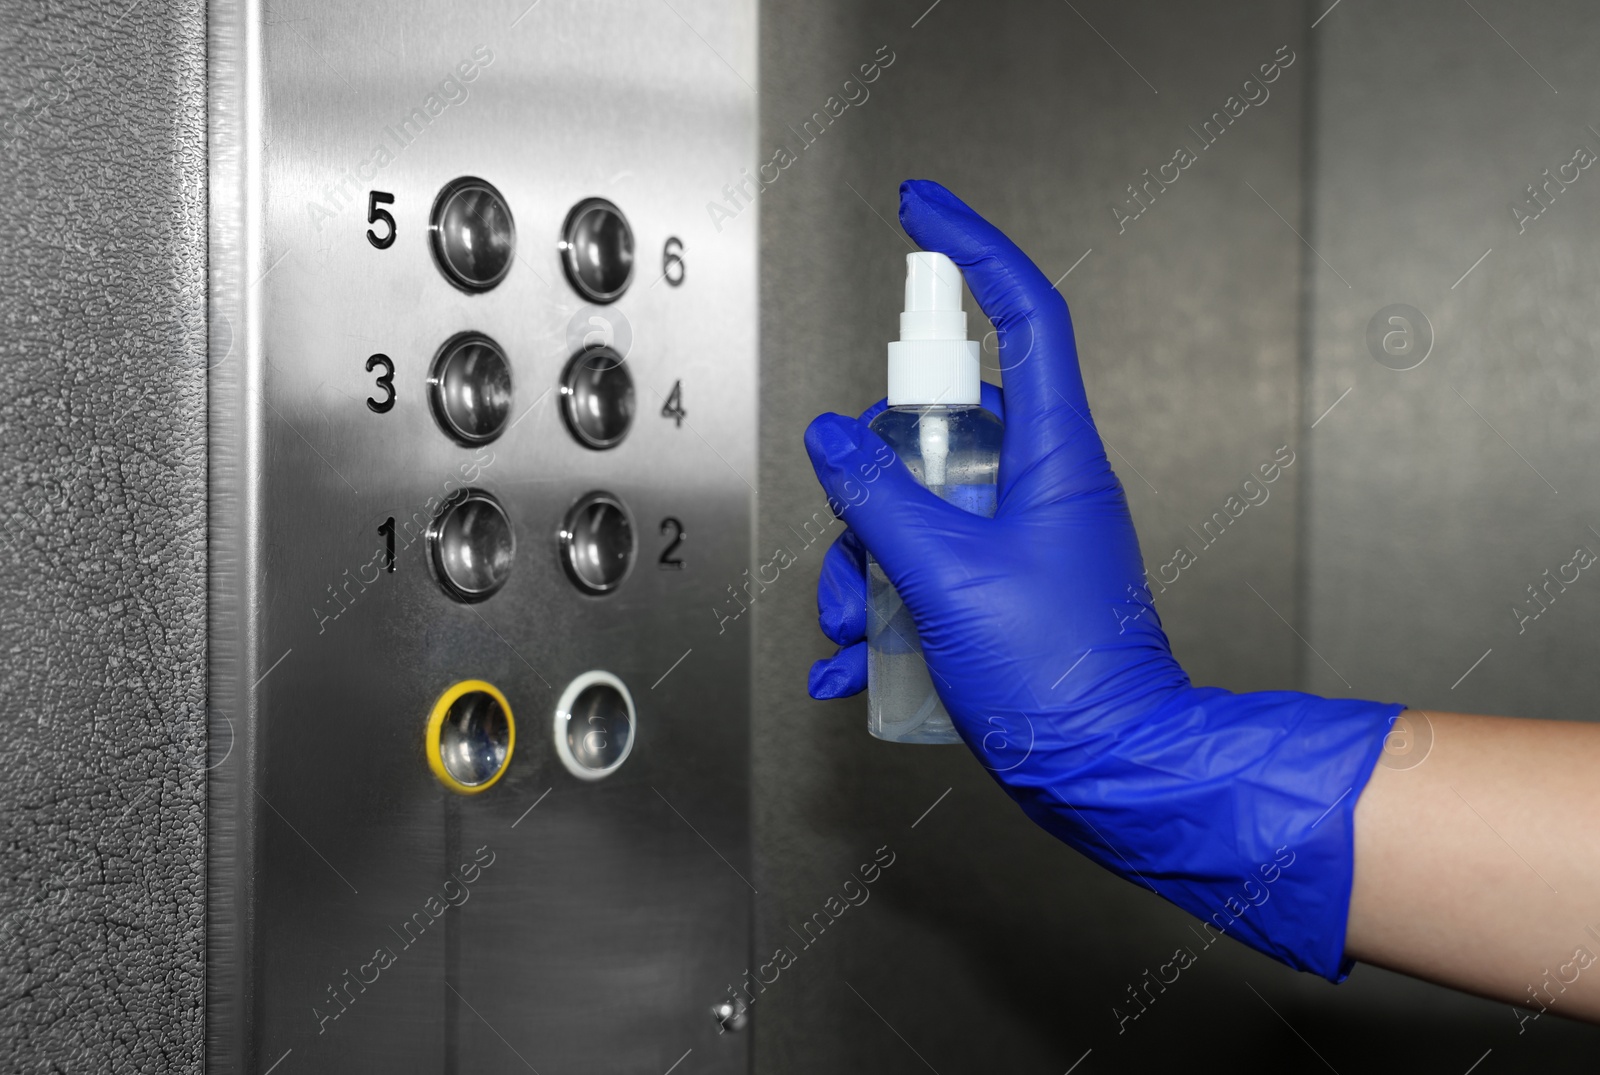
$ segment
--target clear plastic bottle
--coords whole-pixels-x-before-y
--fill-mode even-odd
[[[999,418],[981,407],[977,343],[966,338],[966,316],[961,307],[961,275],[952,261],[942,254],[920,252],[907,255],[906,293],[900,340],[889,343],[888,408],[872,421],[871,428],[888,443],[919,481],[941,498],[977,515],[993,516],[996,506],[996,485],[1003,428]],[[876,738],[903,743],[957,743],[961,740],[937,695],[914,622],[877,562],[869,556],[868,676],[869,730]]]
[[[978,406],[949,406],[893,407],[881,413],[871,424],[921,482],[942,499],[975,514],[992,517],[996,507],[996,480],[1003,427],[998,417]],[[913,619],[877,562],[869,557],[868,677],[869,681],[869,729],[876,738],[904,743],[955,743],[961,741],[935,690]]]

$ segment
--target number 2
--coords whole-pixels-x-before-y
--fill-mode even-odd
[[[372,246],[380,250],[389,248],[394,243],[396,235],[396,223],[393,216],[386,209],[378,208],[382,204],[394,204],[394,196],[388,193],[372,190],[369,194],[368,223],[375,223],[382,221],[387,227],[387,233],[381,237],[369,228],[365,234]]]
[[[365,370],[370,372],[380,365],[386,371],[375,379],[375,384],[386,391],[386,398],[381,401],[368,397],[367,406],[375,413],[385,413],[391,410],[394,404],[395,392],[393,381],[395,371],[391,359],[386,355],[380,353],[371,355],[366,362]]]
[[[685,561],[673,554],[683,542],[685,534],[682,522],[674,517],[663,518],[658,532],[665,535],[672,531],[672,539],[660,556],[657,567],[662,570],[683,570]]]

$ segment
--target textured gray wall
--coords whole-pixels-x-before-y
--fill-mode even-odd
[[[8,773],[0,798],[0,1065],[7,1071],[197,1071],[202,1035],[203,939],[205,536],[205,191],[204,18],[201,4],[104,2],[0,2],[0,364],[6,387],[0,401],[0,712]]]
[[[1527,97],[1451,107],[1440,87],[1430,135],[1405,124],[1407,96],[1436,66],[1453,80],[1516,78],[1516,58],[1474,41],[1486,28],[1464,4],[1441,26],[1349,0],[1313,31],[1324,4],[1111,4],[857,4],[840,1],[763,7],[763,146],[788,145],[799,157],[762,196],[763,383],[760,547],[793,541],[822,503],[799,441],[804,424],[819,411],[860,409],[883,393],[884,344],[895,329],[905,243],[894,225],[897,181],[911,175],[941,179],[1013,235],[1053,279],[1093,248],[1061,286],[1073,307],[1091,400],[1130,498],[1152,572],[1182,544],[1201,554],[1156,601],[1180,658],[1195,679],[1241,690],[1305,685],[1347,694],[1289,628],[1317,624],[1319,647],[1364,695],[1421,700],[1415,668],[1433,668],[1440,653],[1404,649],[1440,612],[1460,573],[1441,551],[1474,541],[1480,562],[1510,526],[1484,531],[1495,514],[1522,512],[1524,499],[1474,500],[1464,477],[1398,530],[1371,491],[1402,458],[1452,459],[1424,441],[1448,402],[1478,422],[1453,396],[1436,397],[1384,463],[1357,453],[1358,428],[1342,470],[1322,438],[1360,412],[1361,387],[1313,431],[1309,426],[1345,385],[1326,383],[1326,275],[1305,245],[1307,191],[1345,210],[1316,216],[1318,230],[1376,243],[1384,233],[1362,198],[1393,202],[1387,225],[1413,233],[1404,213],[1426,206],[1437,188],[1385,174],[1384,163],[1437,142],[1456,154],[1439,162],[1455,191],[1476,180],[1483,134],[1514,126]],[[804,696],[806,666],[831,648],[814,627],[813,589],[823,541],[760,600],[754,747],[760,954],[787,942],[799,957],[755,1002],[758,1071],[1064,1071],[1093,1048],[1080,1070],[1323,1070],[1307,1042],[1338,1071],[1464,1070],[1491,1047],[1522,1069],[1578,1070],[1574,1028],[1548,1020],[1518,1040],[1511,1011],[1364,967],[1338,989],[1221,942],[1120,1034],[1113,1006],[1129,1013],[1126,990],[1193,937],[1181,913],[1082,861],[1028,823],[965,751],[883,745],[866,737],[864,701],[813,703]],[[1285,44],[1297,62],[1122,235],[1110,210],[1133,178],[1199,141],[1192,132]],[[1503,232],[1509,178],[1481,195],[1481,244],[1446,213],[1428,216],[1445,288]],[[882,844],[898,855],[867,901],[804,950],[792,933]],[[1209,549],[1191,533],[1281,444],[1297,452],[1288,474]],[[897,59],[812,147],[801,150],[798,128],[883,43]],[[1369,378],[1403,379],[1366,358],[1360,335],[1371,312],[1388,301],[1425,303],[1373,273],[1340,354]],[[1549,494],[1487,430],[1453,433],[1529,501]],[[1571,242],[1544,257],[1573,321],[1596,260]],[[1552,417],[1580,407],[1558,393],[1587,383],[1574,358],[1533,398]],[[1578,135],[1571,121],[1508,170],[1526,183]],[[1317,381],[1304,386],[1306,280],[1317,283]],[[1312,574],[1297,536],[1311,459],[1317,459]],[[1356,131],[1332,103],[1342,93],[1364,98],[1379,128]],[[1574,512],[1583,492],[1578,451],[1551,477]],[[1378,585],[1404,596],[1404,635],[1387,623]],[[1493,639],[1438,666],[1445,688]],[[1346,584],[1366,595],[1364,619],[1339,619]],[[1531,333],[1539,316],[1530,279],[1519,307]],[[1342,40],[1336,70],[1312,52]],[[1558,286],[1553,273],[1577,262],[1585,271]],[[1334,133],[1311,140],[1311,109]],[[1586,37],[1569,36],[1573,67]]]

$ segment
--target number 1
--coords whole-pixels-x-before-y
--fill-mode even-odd
[[[376,529],[378,533],[386,537],[385,570],[390,573],[395,572],[395,517],[390,517]]]

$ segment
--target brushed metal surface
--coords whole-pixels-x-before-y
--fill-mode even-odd
[[[1573,586],[1522,636],[1523,654],[1502,649],[1522,587],[1567,560],[1591,504],[1593,299],[1596,288],[1592,168],[1520,237],[1505,202],[1570,155],[1599,110],[1592,73],[1593,5],[1474,4],[1560,92],[1558,96],[1464,4],[1129,4],[1076,0],[1066,4],[768,6],[763,26],[762,149],[788,143],[800,157],[763,196],[762,544],[808,522],[821,502],[799,436],[818,411],[861,409],[883,393],[883,343],[893,332],[904,246],[893,223],[897,181],[913,174],[943,180],[1017,238],[1071,302],[1091,401],[1129,498],[1152,571],[1280,444],[1298,452],[1284,479],[1156,600],[1178,656],[1196,681],[1245,690],[1280,686],[1536,715],[1574,714],[1593,697],[1592,598]],[[759,886],[756,949],[786,940],[880,843],[900,854],[863,906],[849,909],[753,1007],[758,1071],[1307,1071],[1333,1069],[1408,1072],[1449,1064],[1525,1070],[1582,1071],[1592,1066],[1591,1029],[1546,1018],[1521,1036],[1512,1009],[1363,966],[1336,989],[1229,943],[1203,950],[1192,974],[1135,1006],[1128,993],[1193,937],[1184,915],[1079,859],[1021,817],[969,756],[871,742],[861,699],[816,705],[802,695],[807,663],[833,649],[816,630],[813,587],[827,532],[760,606],[754,769]],[[1284,44],[1299,58],[1212,148],[1120,235],[1109,209]],[[1370,315],[1400,301],[1435,315],[1440,345],[1413,375],[1379,367],[1363,340]],[[899,58],[869,90],[804,150],[797,129],[883,43]],[[1447,387],[1452,383],[1560,490],[1559,498]],[[1291,624],[1354,685],[1350,689],[1295,637]],[[1450,685],[1491,645],[1495,652],[1453,692]],[[1452,292],[1451,286],[1489,246],[1496,251]]]
[[[1305,686],[1321,694],[1389,698],[1423,709],[1593,720],[1600,671],[1591,654],[1600,623],[1600,589],[1587,571],[1570,587],[1551,586],[1552,606],[1521,630],[1512,609],[1538,610],[1525,588],[1559,571],[1580,544],[1600,552],[1595,510],[1600,484],[1589,462],[1600,448],[1594,356],[1600,337],[1593,311],[1600,284],[1600,184],[1592,165],[1522,232],[1510,210],[1581,144],[1600,154],[1593,124],[1600,102],[1591,56],[1600,15],[1590,3],[1463,4],[1430,0],[1406,5],[1342,5],[1318,26],[1309,240],[1321,257],[1308,260],[1308,362],[1305,405],[1308,497],[1304,543],[1306,626]],[[1370,1034],[1346,1052],[1354,1066],[1371,1069],[1375,1045],[1409,1036],[1449,1042],[1463,1069],[1489,1049],[1507,1070],[1583,1071],[1593,1064],[1593,1028],[1547,1019],[1520,1035],[1512,1009],[1363,967],[1319,1015],[1329,1023],[1381,1028],[1392,1012],[1407,1012],[1407,1031]],[[1410,304],[1431,322],[1434,344],[1423,364],[1402,372],[1376,361],[1365,338],[1369,321],[1390,304]],[[1491,824],[1516,843],[1516,823],[1491,815]],[[1377,1054],[1397,1066],[1409,1050],[1394,1046]],[[1528,869],[1508,852],[1506,869]],[[1295,1023],[1309,1037],[1323,1026]]]
[[[1382,14],[1376,35],[1372,15],[1326,20],[1316,116],[1314,244],[1351,286],[1315,265],[1309,421],[1347,390],[1351,393],[1315,430],[1308,542],[1311,641],[1333,666],[1308,663],[1309,681],[1318,690],[1344,690],[1333,669],[1356,687],[1421,707],[1593,720],[1600,668],[1589,656],[1600,621],[1600,589],[1583,572],[1578,583],[1541,590],[1548,612],[1527,591],[1559,572],[1580,544],[1600,552],[1597,475],[1590,463],[1600,449],[1594,356],[1600,337],[1593,311],[1600,280],[1600,187],[1594,166],[1571,170],[1577,181],[1544,186],[1580,145],[1600,155],[1600,92],[1589,62],[1600,11],[1573,1],[1528,7],[1484,6],[1481,17],[1443,0],[1431,0]],[[1423,365],[1400,373],[1373,361],[1363,337],[1370,317],[1391,303],[1409,303],[1431,320],[1436,343]],[[1400,42],[1427,39],[1433,46],[1412,55]],[[1526,189],[1538,184],[1541,213]],[[1532,218],[1520,226],[1513,205]]]
[[[800,441],[805,424],[821,410],[857,412],[884,394],[885,342],[895,334],[907,247],[895,222],[898,182],[912,176],[940,179],[1019,241],[1070,301],[1090,397],[1152,566],[1168,558],[1279,445],[1297,442],[1300,240],[1273,212],[1300,219],[1307,20],[1300,5],[1157,3],[866,5],[769,5],[763,22],[762,153],[787,144],[799,157],[763,195],[762,547],[789,539],[825,507]],[[831,527],[759,604],[755,754],[759,951],[792,942],[800,959],[752,1008],[758,1070],[911,1072],[942,1071],[1065,1071],[1094,1048],[1078,1071],[1187,1069],[1225,1054],[1233,1070],[1281,1068],[1274,1017],[1242,983],[1269,991],[1295,976],[1230,942],[1206,952],[1203,971],[1121,1035],[1114,1011],[1151,961],[1192,940],[1183,913],[1086,862],[1030,823],[965,750],[888,745],[867,737],[865,698],[817,704],[804,695],[807,664],[833,649],[816,627],[815,578]],[[1155,601],[1178,655],[1196,681],[1244,689],[1295,686],[1297,640],[1246,583],[1295,621],[1297,468],[1291,466],[1260,510],[1254,508]],[[1300,57],[1226,136],[1121,233],[1110,211],[1141,172],[1169,160],[1180,142],[1285,43]],[[815,915],[881,844],[899,854],[871,894],[804,951],[789,931]],[[897,58],[808,149],[796,131],[843,86],[885,44]],[[968,294],[969,324],[988,329]]]
[[[748,738],[750,637],[717,617],[751,560],[756,368],[754,233],[718,233],[704,204],[751,159],[755,13],[746,3],[486,5],[339,3],[226,11],[239,28],[238,219],[214,222],[238,247],[232,286],[241,324],[233,369],[239,460],[228,495],[242,570],[233,594],[240,653],[231,696],[248,750],[219,787],[234,809],[238,1023],[213,1058],[238,1069],[419,1071],[581,1070],[664,1071],[692,1049],[694,1071],[745,1071],[748,1035],[720,1035],[709,1009],[749,966]],[[421,755],[424,719],[444,688],[464,677],[487,679],[507,693],[518,727],[509,773],[483,794],[458,798],[438,785]],[[449,600],[431,577],[418,531],[447,492],[468,480],[503,503],[516,531],[517,556],[505,588],[479,605]],[[483,294],[458,291],[436,269],[424,224],[437,191],[459,175],[482,176],[503,192],[517,220],[517,259],[504,280]],[[488,333],[511,358],[514,424],[492,444],[464,448],[437,428],[426,396],[428,365],[444,340],[464,330]],[[553,706],[566,683],[596,667],[620,675],[638,703],[637,742],[623,767],[594,784],[570,776],[554,756]],[[628,351],[640,407],[627,439],[605,452],[578,445],[559,419],[556,382],[571,353],[606,331]],[[569,208],[590,195],[608,198],[628,213],[639,251],[632,287],[610,307],[585,307],[563,278],[556,241]],[[600,598],[578,592],[561,568],[556,535],[570,504],[596,488],[618,495],[640,527],[640,560],[619,589]],[[385,250],[367,241],[367,192],[390,192],[398,238]],[[376,414],[365,401],[385,398],[365,360],[380,351],[395,365],[393,410]],[[681,568],[661,569],[668,516],[682,523]],[[683,283],[662,279],[668,238],[682,242]],[[397,524],[395,572],[383,572],[384,520]],[[679,378],[686,419],[660,414]]]

